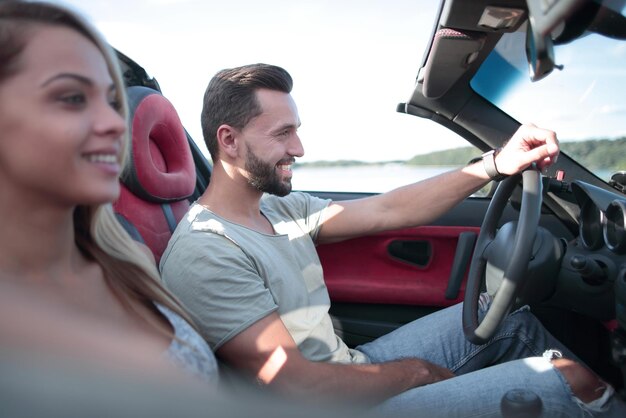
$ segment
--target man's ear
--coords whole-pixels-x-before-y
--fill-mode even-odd
[[[237,138],[238,130],[229,125],[225,124],[220,126],[217,130],[217,140],[220,153],[223,153],[232,159],[237,157],[239,142]]]

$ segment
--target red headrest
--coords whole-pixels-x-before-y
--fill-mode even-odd
[[[196,178],[195,167],[184,128],[172,104],[156,90],[139,86],[132,86],[127,89],[131,118],[131,133],[132,137],[129,161],[120,179],[132,193],[145,200],[157,203],[176,201],[189,197],[194,191]]]

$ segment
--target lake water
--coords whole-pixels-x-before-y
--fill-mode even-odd
[[[457,168],[450,166],[409,166],[401,164],[383,164],[379,165],[334,167],[295,167],[292,180],[293,190],[343,192],[367,192],[380,193],[430,177]],[[608,181],[612,173],[606,170],[595,172],[603,181]]]
[[[422,166],[418,167],[399,164],[383,164],[385,165],[365,166],[330,167],[296,167],[293,173],[292,184],[294,190],[318,191],[373,192],[379,193],[433,176],[452,169],[454,167],[440,166]]]

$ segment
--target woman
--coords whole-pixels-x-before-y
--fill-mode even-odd
[[[47,292],[91,318],[113,324],[161,349],[173,362],[200,379],[213,384],[218,379],[215,358],[206,344],[188,323],[189,319],[176,299],[161,286],[155,264],[125,232],[115,219],[111,205],[120,192],[118,177],[123,166],[129,139],[126,131],[127,109],[124,86],[116,59],[111,49],[92,26],[70,11],[52,4],[9,1],[0,4],[0,279],[19,282],[21,289],[32,289],[33,293]]]

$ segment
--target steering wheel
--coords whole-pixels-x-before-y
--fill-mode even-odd
[[[464,333],[468,341],[480,345],[486,343],[493,335],[500,324],[509,312],[514,302],[517,291],[523,287],[528,265],[530,261],[540,216],[542,200],[542,183],[540,174],[534,167],[528,169],[521,174],[511,176],[500,183],[491,201],[481,227],[470,266],[464,300],[462,319]],[[497,232],[497,226],[507,202],[521,177],[523,181],[523,190],[520,214],[516,228],[514,223],[508,223]],[[490,308],[482,321],[478,324],[478,307],[483,275],[488,280],[498,281],[502,280]],[[502,270],[486,267],[489,265],[503,266]],[[504,270],[503,277],[489,277],[496,275],[501,275]]]

